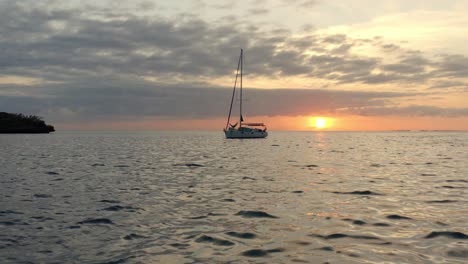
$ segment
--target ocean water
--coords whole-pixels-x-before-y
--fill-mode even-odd
[[[95,133],[61,132],[48,135],[0,135],[0,263],[302,263],[467,263],[468,257],[468,132],[380,132],[376,133],[346,132],[271,132],[267,139],[241,140],[226,140],[220,132]]]

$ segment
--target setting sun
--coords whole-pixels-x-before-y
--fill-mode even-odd
[[[315,127],[318,128],[325,128],[327,125],[326,119],[322,118],[317,118],[315,121]]]
[[[309,119],[310,128],[311,127],[317,129],[323,129],[327,128],[331,126],[331,119],[326,117],[313,117]]]

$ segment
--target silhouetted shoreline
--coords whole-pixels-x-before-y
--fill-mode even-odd
[[[33,134],[54,132],[55,130],[52,125],[48,125],[43,121],[41,117],[36,116],[32,115],[28,116],[21,114],[8,113],[4,112],[0,112],[0,134],[13,134],[28,133]]]

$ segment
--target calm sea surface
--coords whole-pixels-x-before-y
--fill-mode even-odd
[[[0,135],[0,263],[227,263],[325,263],[467,263],[468,257],[468,133],[446,132],[319,133],[271,132],[267,139],[241,140],[226,140],[220,132],[91,133],[60,132],[48,135]]]

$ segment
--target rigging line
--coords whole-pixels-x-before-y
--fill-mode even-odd
[[[242,127],[243,118],[242,115],[242,104],[243,86],[243,82],[242,84],[243,76],[243,49],[241,49],[240,62],[240,118],[240,123],[239,127]]]
[[[226,129],[228,129],[231,115],[232,111],[232,109],[235,93],[235,89],[237,84],[237,80],[239,75],[239,71],[241,62],[241,55],[239,58],[238,65],[236,73],[236,76],[234,85],[232,95],[230,107],[228,118],[226,126]]]

